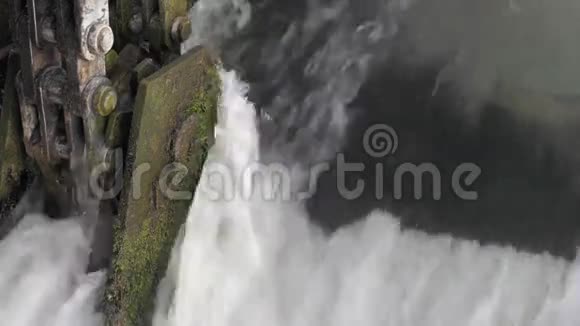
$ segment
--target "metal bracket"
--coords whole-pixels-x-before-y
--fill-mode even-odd
[[[82,56],[84,59],[91,61],[100,56],[104,56],[112,48],[114,41],[114,35],[109,23],[109,11],[108,0],[77,0],[77,4],[79,12],[78,19],[78,38],[80,41],[80,48]]]

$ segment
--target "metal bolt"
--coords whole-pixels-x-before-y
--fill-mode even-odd
[[[188,39],[191,36],[192,32],[192,25],[190,20],[189,19],[185,19],[185,21],[180,25],[179,34],[182,41],[184,41]]]
[[[56,43],[56,22],[54,17],[52,16],[47,16],[42,19],[41,24],[41,34],[42,38],[45,42],[52,43]]]
[[[143,30],[143,15],[140,13],[135,13],[131,18],[129,22],[129,29],[132,33],[137,34],[141,33]]]
[[[98,87],[93,96],[93,106],[96,112],[102,116],[105,117],[111,114],[116,108],[118,100],[117,92],[112,86],[106,85],[102,85]]]
[[[148,77],[161,68],[156,64],[154,60],[150,58],[146,58],[138,64],[135,67],[132,71],[131,79],[130,81],[130,85],[132,89],[137,90],[140,82],[144,79]]]
[[[103,55],[107,53],[113,47],[114,39],[114,35],[111,27],[105,24],[100,23],[95,25],[91,27],[88,36],[88,45],[90,52],[96,55]]]
[[[176,17],[172,25],[171,32],[171,36],[174,41],[179,43],[183,42],[189,38],[192,32],[192,27],[191,22],[189,18],[184,16]]]
[[[160,18],[158,14],[154,14],[151,18],[147,26],[147,30],[146,32],[148,40],[152,49],[159,50],[161,49],[164,37],[164,34]]]

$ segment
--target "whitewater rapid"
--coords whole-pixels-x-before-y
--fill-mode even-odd
[[[402,231],[396,219],[387,212],[374,212],[362,221],[328,236],[310,223],[300,201],[262,200],[264,193],[276,194],[268,179],[261,183],[235,183],[236,191],[242,194],[244,187],[260,187],[254,197],[238,196],[225,200],[214,197],[227,185],[219,178],[215,179],[216,171],[228,167],[233,174],[240,173],[247,165],[259,160],[255,110],[245,97],[248,88],[231,72],[220,71],[223,87],[215,145],[211,150],[186,223],[176,243],[166,277],[160,284],[153,322],[154,326],[286,326],[395,325],[424,326],[579,325],[580,317],[576,312],[580,299],[580,261],[569,262],[549,256],[523,253],[507,247],[481,246],[477,243],[444,236],[437,237],[414,231]],[[30,215],[0,244],[0,318],[2,324],[14,326],[46,326],[103,325],[102,316],[96,312],[104,279],[104,272],[85,274],[90,248],[88,239],[78,218],[54,222],[42,216]]]
[[[104,324],[103,315],[97,312],[97,306],[101,299],[102,289],[107,275],[102,271],[86,274],[90,250],[90,240],[80,218],[72,218],[60,221],[55,221],[41,215],[27,215],[7,237],[0,242],[0,324],[14,326],[100,326]]]
[[[188,218],[176,241],[166,275],[159,285],[152,323],[156,326],[338,326],[344,325],[445,326],[553,326],[580,325],[577,307],[580,303],[580,260],[570,262],[550,256],[519,252],[510,247],[482,246],[474,242],[401,229],[397,218],[385,211],[376,211],[355,224],[328,235],[310,222],[302,201],[270,200],[279,191],[268,178],[259,183],[246,179],[219,179],[220,173],[239,177],[249,165],[261,167],[264,176],[271,176],[270,166],[253,164],[262,160],[257,124],[256,107],[246,99],[248,88],[234,72],[221,70],[222,89],[215,145],[210,151]],[[56,222],[39,215],[29,215],[0,244],[0,325],[21,326],[102,326],[104,322],[98,308],[105,279],[104,271],[87,274],[86,269],[90,252],[90,241],[78,217]],[[185,48],[231,36],[251,19],[247,2],[241,0],[197,1],[198,11],[192,11],[194,34]],[[364,60],[342,75],[327,89],[326,80],[321,77],[318,102],[335,103],[325,96],[335,96],[339,107],[352,98],[354,78],[360,86],[369,68]],[[344,58],[360,58],[368,44],[351,45],[344,57],[337,56],[351,30],[338,29],[338,37],[330,41],[321,53],[335,55],[331,61],[319,63],[316,76],[335,78]],[[419,30],[447,36],[465,32],[450,21],[438,27],[446,32],[439,33],[428,24],[418,26]],[[447,48],[421,49],[419,59],[433,56],[431,52],[447,52]],[[306,22],[308,28],[316,30],[319,16],[313,14]],[[323,11],[329,21],[346,6]],[[253,196],[243,196],[254,188],[260,190]],[[344,123],[343,115],[337,113],[337,122]],[[440,17],[440,11],[433,11],[433,16]],[[484,43],[487,50],[497,49]],[[298,170],[297,180],[304,183]],[[423,11],[431,13],[431,5]],[[361,32],[373,32],[368,27]],[[228,16],[225,11],[238,13]],[[479,80],[467,84],[481,84]]]
[[[213,199],[214,194],[227,188],[222,179],[215,180],[216,172],[227,165],[233,175],[241,175],[245,168],[259,160],[258,137],[254,106],[246,100],[247,85],[237,79],[235,73],[221,71],[223,93],[215,147],[211,151],[186,224],[177,243],[166,279],[162,282],[155,321],[156,326],[231,326],[236,325],[269,326],[406,325],[412,326],[453,325],[462,326],[507,325],[579,325],[580,317],[576,312],[580,299],[580,262],[569,262],[546,255],[537,255],[520,252],[508,247],[480,246],[477,242],[458,240],[448,236],[433,236],[414,231],[402,231],[397,220],[387,212],[376,211],[355,225],[343,228],[331,236],[326,236],[310,222],[301,202],[262,200],[262,194],[276,191],[275,183],[239,179],[235,187],[240,195],[246,187],[259,187],[259,194],[249,199],[241,195],[227,201]],[[264,176],[274,176],[265,171]]]

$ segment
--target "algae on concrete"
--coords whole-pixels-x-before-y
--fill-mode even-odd
[[[127,158],[126,181],[120,211],[120,218],[116,227],[114,265],[106,294],[107,312],[110,324],[127,326],[145,324],[150,315],[158,281],[164,276],[170,252],[177,233],[186,218],[200,170],[200,166],[207,150],[209,135],[213,134],[213,123],[219,95],[219,80],[215,61],[204,49],[195,49],[142,81],[139,87],[133,118]],[[176,196],[169,190],[191,191],[191,196]],[[176,144],[178,138],[187,139],[180,145]],[[173,178],[183,172],[182,180]]]

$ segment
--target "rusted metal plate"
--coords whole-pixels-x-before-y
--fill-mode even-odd
[[[20,179],[24,170],[25,155],[22,140],[22,132],[20,124],[20,117],[18,105],[18,100],[15,85],[15,77],[18,67],[18,59],[13,55],[9,60],[6,82],[4,89],[3,107],[0,113],[0,201],[5,200],[20,183]]]
[[[122,195],[121,224],[117,231],[113,281],[107,296],[112,308],[110,315],[114,325],[136,325],[150,306],[158,278],[163,276],[169,252],[172,246],[178,229],[185,219],[191,200],[201,162],[207,146],[208,134],[212,133],[211,112],[216,109],[219,87],[219,82],[214,61],[205,50],[193,50],[142,81],[139,87],[133,117],[127,156],[126,184]],[[183,178],[173,184],[173,177],[183,172]]]

